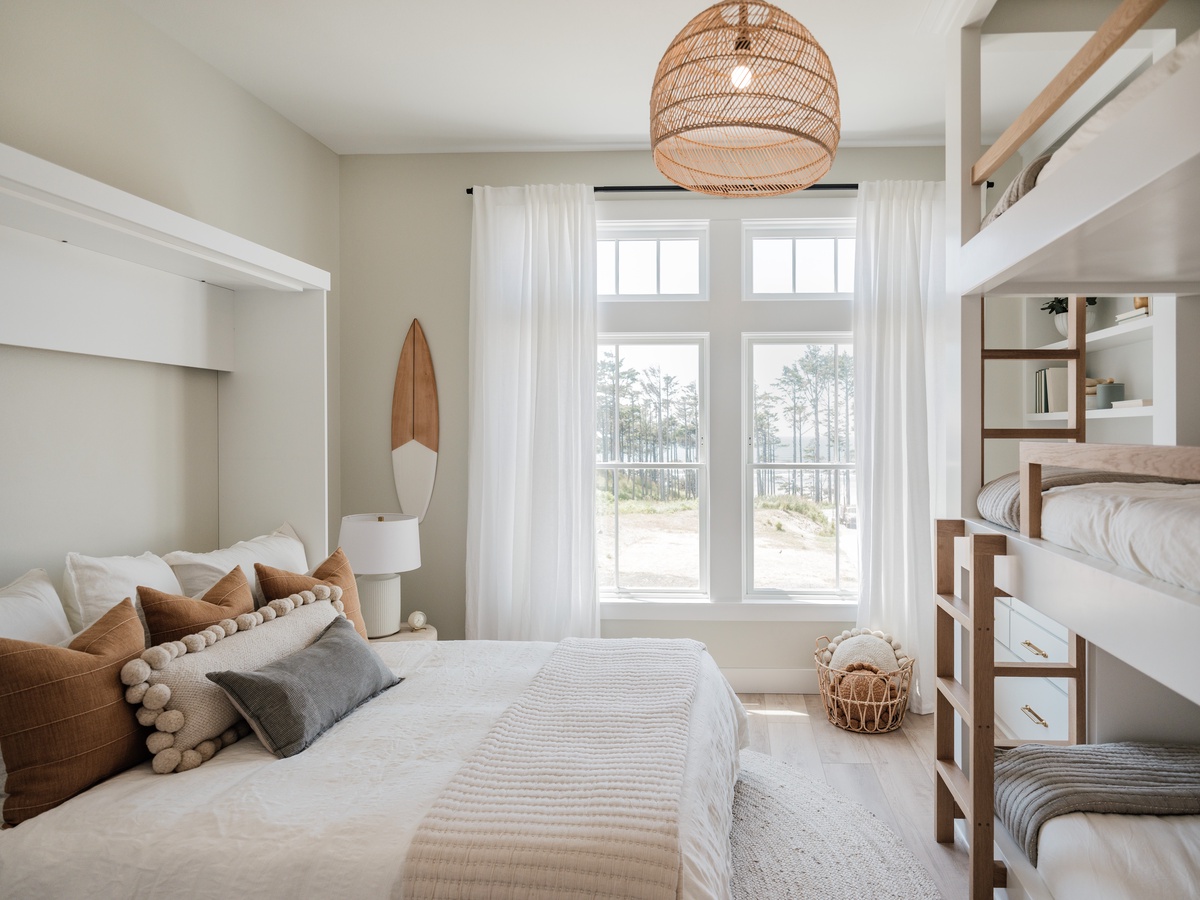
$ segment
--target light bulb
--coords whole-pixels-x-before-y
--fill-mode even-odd
[[[731,81],[736,90],[743,90],[750,86],[753,79],[753,71],[748,67],[740,64],[733,68],[730,74]]]

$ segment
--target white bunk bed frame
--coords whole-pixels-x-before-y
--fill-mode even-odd
[[[329,522],[326,343],[326,294],[330,287],[329,273],[6,145],[0,145],[0,344],[217,370],[218,468],[218,537],[221,546],[267,532],[286,519],[302,538],[309,559],[327,556]]]
[[[1200,479],[1200,448],[1022,443],[1022,535],[975,518],[974,498],[982,482],[981,323],[983,294],[1200,293],[1200,123],[1190,111],[1200,108],[1200,59],[1193,59],[1069,162],[980,233],[981,184],[1060,106],[1075,88],[1161,7],[1166,0],[1126,0],[1052,83],[986,154],[980,146],[980,26],[995,0],[978,0],[966,10],[949,45],[947,132],[950,316],[961,342],[956,362],[961,373],[954,412],[960,414],[959,446],[948,450],[949,469],[959,473],[947,496],[949,508],[960,507],[964,518],[938,522],[936,838],[953,843],[959,818],[970,850],[970,891],[972,899],[992,898],[994,889],[1008,887],[1010,897],[1051,898],[1050,890],[994,817],[992,761],[997,741],[994,729],[994,684],[996,676],[1071,678],[1069,743],[1089,737],[1087,711],[1103,701],[1084,697],[1089,675],[1088,642],[1200,705],[1200,675],[1194,663],[1194,636],[1200,632],[1200,595],[1040,540],[1040,469],[1045,464]],[[993,654],[993,607],[996,596],[1013,596],[1072,631],[1067,663],[996,663]],[[957,722],[962,722],[961,764],[955,757]],[[955,633],[961,633],[961,665],[955,659]]]

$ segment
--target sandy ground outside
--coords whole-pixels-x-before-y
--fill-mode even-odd
[[[667,504],[667,511],[622,513],[620,520],[620,559],[623,589],[696,590],[698,586],[699,560],[698,544],[699,516],[696,509],[681,508],[680,504]],[[755,588],[803,591],[835,590],[835,536],[818,534],[821,528],[809,519],[788,510],[756,509],[754,566]],[[597,546],[598,582],[601,588],[614,588],[613,569],[614,543],[612,510],[597,515]],[[855,590],[858,585],[858,537],[856,529],[838,525],[843,589]]]

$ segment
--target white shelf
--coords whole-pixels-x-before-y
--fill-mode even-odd
[[[1086,419],[1097,419],[1143,417],[1152,416],[1154,411],[1154,406],[1144,406],[1142,407],[1124,407],[1104,409],[1094,409],[1086,411]],[[1048,413],[1028,413],[1024,416],[1027,422],[1067,421],[1067,412],[1050,412]]]
[[[1091,352],[1152,340],[1153,316],[1145,316],[1086,334],[1086,351]],[[1045,350],[1067,349],[1066,339],[1042,346],[1036,349]]]

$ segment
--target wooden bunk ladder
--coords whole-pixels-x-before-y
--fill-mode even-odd
[[[1086,442],[1086,297],[1070,297],[1069,302],[1067,348],[1054,350],[1040,349],[988,349],[981,325],[980,400],[981,441],[980,445],[981,471],[983,467],[984,441],[993,439],[1044,440],[1065,439],[1071,442]],[[987,428],[985,422],[985,365],[990,360],[1027,361],[1044,361],[1065,360],[1067,364],[1068,387],[1066,428]]]
[[[1053,677],[1070,679],[1068,742],[1077,743],[1085,737],[1085,642],[1078,635],[1070,634],[1067,663],[1024,663],[996,662],[994,648],[995,598],[1009,595],[995,586],[995,558],[1007,554],[1007,537],[1000,534],[967,535],[964,520],[938,520],[937,527],[935,658],[936,699],[935,726],[935,839],[940,843],[955,842],[955,819],[965,819],[970,860],[968,869],[971,900],[991,900],[995,888],[1007,886],[1007,870],[1003,862],[994,859],[994,758],[996,747],[1011,747],[1023,742],[995,738],[995,677]],[[955,677],[955,625],[964,627],[962,678]],[[964,764],[960,765],[955,756],[956,713],[965,729]],[[963,563],[956,563],[956,542]]]

